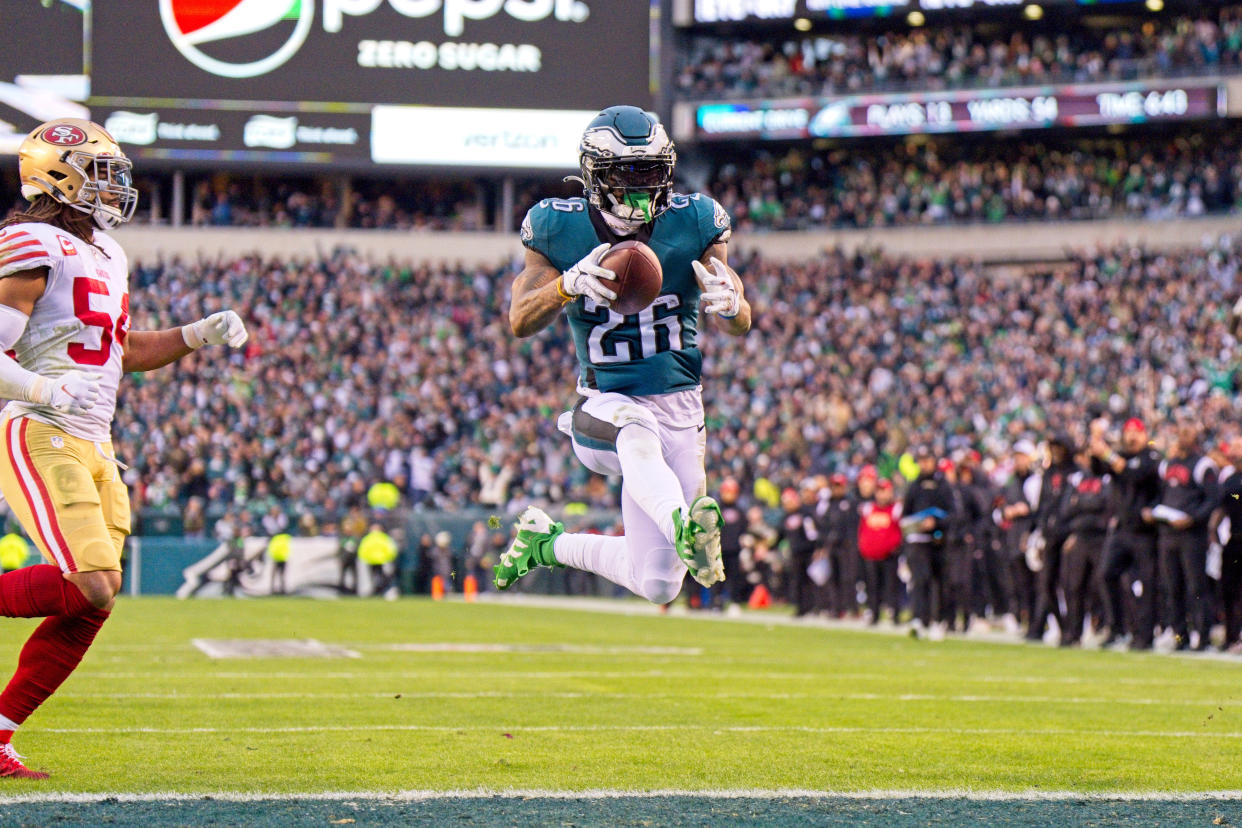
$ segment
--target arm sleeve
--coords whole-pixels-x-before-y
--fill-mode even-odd
[[[50,400],[50,389],[44,377],[29,371],[20,366],[17,361],[6,354],[0,353],[0,398],[47,404]],[[0,304],[0,351],[8,351],[20,338],[26,327],[29,317],[20,311],[9,306]]]

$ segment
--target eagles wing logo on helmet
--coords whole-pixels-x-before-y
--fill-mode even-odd
[[[83,119],[63,118],[40,125],[23,140],[18,152],[22,196],[30,201],[43,194],[90,216],[101,229],[111,229],[129,220],[137,206],[138,191],[132,185],[132,164],[109,133],[97,124]]]
[[[623,220],[633,222],[649,222],[668,209],[676,157],[675,148],[664,127],[653,114],[633,106],[614,106],[600,112],[588,125],[579,146],[580,168],[587,198],[594,207]]]

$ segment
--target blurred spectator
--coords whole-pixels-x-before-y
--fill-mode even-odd
[[[785,548],[790,567],[788,600],[795,607],[795,617],[800,617],[823,610],[823,583],[817,583],[809,569],[820,545],[820,537],[814,514],[814,501],[807,504],[795,489],[788,488],[781,494],[781,506],[783,513],[778,531],[777,543]]]
[[[821,524],[824,542],[819,545],[829,564],[829,575],[825,597],[828,610],[838,618],[856,615],[858,608],[857,596],[861,565],[857,544],[859,520],[859,501],[849,490],[849,481],[846,474],[838,472],[829,477]]]
[[[393,600],[398,596],[395,578],[395,566],[398,556],[398,547],[395,540],[378,524],[372,524],[369,532],[360,539],[358,546],[358,558],[370,568],[371,586],[371,595],[381,595],[389,600]]]
[[[730,155],[727,149],[717,153],[714,172],[704,189],[725,206],[739,231],[762,229],[793,230],[827,227],[858,228],[973,222],[992,223],[1017,220],[1090,219],[1123,216],[1157,219],[1227,212],[1238,207],[1242,166],[1236,132],[1228,130],[1124,139],[1043,138],[981,143],[961,136],[903,141],[846,142],[822,152],[799,146],[780,154],[767,150]]]
[[[934,639],[943,637],[948,605],[945,593],[945,550],[946,530],[955,512],[951,486],[938,469],[937,459],[930,446],[918,446],[915,454],[920,473],[907,490],[902,506],[905,553],[910,571],[911,609],[919,634],[926,633]]]
[[[1093,621],[1100,626],[1104,623],[1099,612],[1103,602],[1095,600],[1098,592],[1095,587],[1106,544],[1110,513],[1111,477],[1092,468],[1090,456],[1086,448],[1081,448],[1075,457],[1075,470],[1070,479],[1061,517],[1066,539],[1062,545],[1062,591],[1065,597],[1066,609],[1060,644],[1064,646],[1073,646],[1081,642],[1088,610],[1092,609]]]
[[[430,553],[433,578],[439,578],[445,592],[452,592],[454,588],[454,576],[455,572],[454,559],[454,551],[452,547],[452,535],[447,531],[442,530],[436,533]]]
[[[1209,593],[1206,572],[1206,560],[1209,541],[1207,532],[1210,515],[1218,504],[1218,467],[1201,447],[1199,426],[1187,413],[1178,419],[1176,438],[1159,467],[1161,483],[1159,504],[1143,515],[1156,523],[1161,590],[1166,605],[1162,620],[1172,636],[1175,649],[1207,649],[1209,642]]]
[[[874,474],[862,474],[859,479],[859,532],[858,543],[865,575],[869,623],[875,625],[880,622],[882,609],[888,609],[891,622],[897,622],[902,608],[902,585],[898,573],[899,564],[898,553],[903,539],[899,524],[901,517],[901,504],[895,502],[893,482],[887,478],[876,482]]]
[[[1111,474],[1115,498],[1113,508],[1114,522],[1101,573],[1101,582],[1107,599],[1111,641],[1128,635],[1131,649],[1152,649],[1157,605],[1157,534],[1149,511],[1160,502],[1160,485],[1159,467],[1162,459],[1159,452],[1149,445],[1147,425],[1139,418],[1129,418],[1123,427],[1120,451],[1113,449],[1100,431],[1093,435],[1090,451],[1099,472]]]
[[[1066,535],[1064,520],[1064,501],[1070,490],[1070,480],[1076,469],[1074,462],[1075,446],[1070,435],[1058,432],[1053,434],[1048,441],[1048,464],[1043,473],[1036,511],[1034,531],[1039,538],[1033,553],[1028,554],[1028,564],[1036,572],[1037,586],[1034,609],[1027,628],[1026,638],[1035,641],[1042,640],[1050,617],[1056,622],[1058,634],[1064,633],[1064,618],[1061,612],[1057,592],[1061,579],[1061,554]]]

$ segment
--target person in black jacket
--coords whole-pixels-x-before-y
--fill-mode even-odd
[[[1220,584],[1225,623],[1225,637],[1222,648],[1232,653],[1242,653],[1242,436],[1235,436],[1229,441],[1227,455],[1230,466],[1221,472],[1221,481],[1218,487],[1217,508],[1212,517],[1210,537],[1222,537]],[[1222,527],[1222,522],[1228,520],[1228,525]]]
[[[1064,623],[1057,592],[1060,580],[1062,546],[1066,538],[1065,529],[1061,522],[1064,500],[1069,488],[1069,477],[1075,473],[1073,440],[1067,434],[1055,434],[1048,442],[1049,462],[1043,474],[1036,519],[1036,529],[1043,538],[1042,565],[1038,573],[1038,589],[1035,608],[1026,635],[1028,641],[1042,641],[1049,615],[1056,619],[1059,628],[1063,629]]]
[[[1123,427],[1120,452],[1114,451],[1103,436],[1108,423],[1100,421],[1093,422],[1089,449],[1097,473],[1111,472],[1113,480],[1113,518],[1101,573],[1102,587],[1106,595],[1111,635],[1105,645],[1120,637],[1127,628],[1131,638],[1131,649],[1151,649],[1153,643],[1157,546],[1155,526],[1143,521],[1142,512],[1158,504],[1160,495],[1159,452],[1149,446],[1148,434],[1145,424],[1139,418],[1130,418]],[[1123,597],[1122,581],[1124,576],[1130,576],[1134,605],[1128,622]]]
[[[1007,575],[1002,572],[1003,534],[994,519],[994,510],[1004,505],[1004,499],[999,487],[995,485],[981,469],[982,457],[977,451],[966,452],[959,466],[959,481],[973,503],[972,509],[978,514],[974,524],[975,537],[969,610],[972,617],[980,619],[997,619],[1008,613]]]
[[[998,527],[1003,534],[1003,550],[1004,564],[1001,569],[1007,590],[1006,628],[1012,632],[1018,632],[1021,624],[1029,622],[1034,611],[1036,578],[1028,565],[1024,551],[1030,534],[1034,529],[1042,478],[1034,463],[1036,448],[1031,441],[1024,439],[1016,442],[1012,448],[1013,472],[1000,493],[1002,503],[997,506],[993,514]]]
[[[859,500],[855,494],[849,491],[847,475],[835,472],[829,479],[829,495],[821,518],[826,547],[830,562],[830,578],[827,586],[829,607],[837,617],[856,616],[858,609],[858,584],[861,566],[858,549]]]
[[[1098,580],[1095,576],[1103,555],[1110,516],[1111,478],[1109,474],[1100,474],[1092,468],[1090,455],[1084,450],[1074,457],[1077,469],[1070,477],[1068,492],[1064,501],[1061,520],[1066,536],[1062,549],[1061,583],[1066,603],[1065,623],[1062,629],[1060,642],[1063,647],[1080,644],[1087,607]]]
[[[920,474],[908,488],[902,505],[903,525],[906,529],[905,544],[907,561],[911,574],[911,608],[916,624],[926,630],[930,629],[933,618],[939,619],[944,607],[944,549],[945,531],[954,510],[953,496],[948,483],[936,472],[936,457],[928,446],[920,446],[915,452]]]
[[[713,587],[713,603],[745,605],[750,587],[741,569],[742,535],[746,531],[747,522],[744,505],[740,502],[740,484],[734,477],[724,479],[720,486],[720,505],[722,516],[721,549],[726,581]]]
[[[1175,634],[1175,648],[1204,650],[1209,646],[1208,589],[1205,565],[1209,541],[1207,529],[1209,517],[1217,504],[1217,467],[1213,460],[1202,452],[1199,446],[1199,426],[1189,418],[1183,417],[1178,420],[1176,441],[1165,460],[1158,465],[1161,482],[1159,505],[1141,510],[1143,522],[1157,525],[1158,560],[1166,605],[1165,617]],[[1193,642],[1187,632],[1195,633]]]
[[[795,489],[787,488],[781,494],[781,505],[784,511],[778,533],[778,543],[783,542],[787,544],[791,569],[788,585],[790,592],[788,599],[795,608],[795,617],[802,617],[820,609],[818,597],[819,589],[808,573],[808,569],[819,546],[820,535],[815,521],[814,504],[806,504]]]
[[[981,494],[975,485],[974,468],[968,463],[957,465],[951,461],[941,460],[940,468],[951,488],[954,500],[951,526],[945,548],[947,575],[945,609],[942,615],[950,629],[955,629],[960,619],[962,632],[968,631],[974,606],[973,596],[974,578],[980,553],[981,524],[990,510],[985,509]]]

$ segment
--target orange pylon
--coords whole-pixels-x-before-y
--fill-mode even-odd
[[[762,583],[755,587],[750,596],[748,602],[748,606],[752,609],[762,609],[770,606],[771,602],[771,596],[769,591]]]

